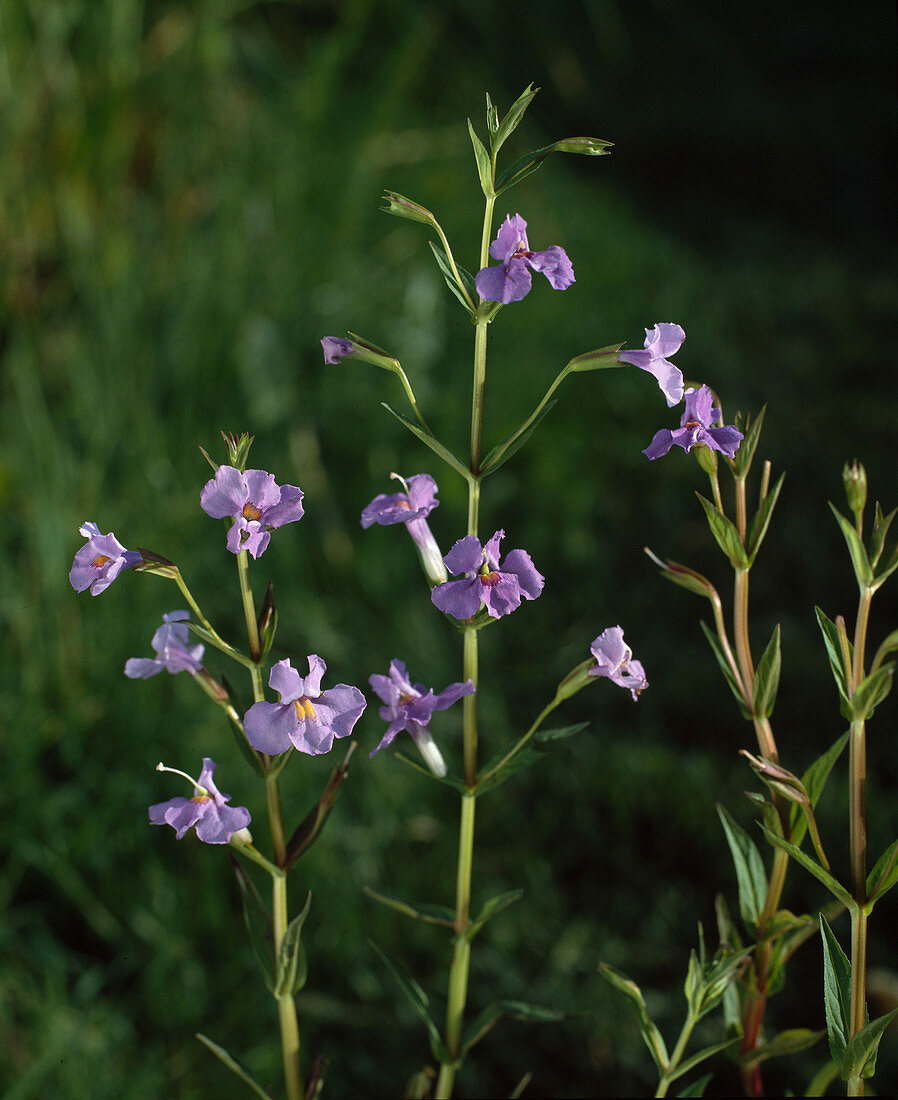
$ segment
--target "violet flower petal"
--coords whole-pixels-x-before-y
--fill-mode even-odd
[[[325,364],[334,364],[338,363],[345,357],[354,353],[354,347],[351,341],[341,338],[325,337],[320,340],[324,354],[324,360]]]

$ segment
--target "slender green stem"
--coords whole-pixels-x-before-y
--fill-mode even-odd
[[[477,710],[477,691],[463,698],[464,775],[466,784],[472,789],[477,781],[477,761],[478,739]],[[467,627],[464,632],[463,647],[463,679],[472,681],[477,688],[479,675],[478,646],[478,631],[472,627]]]
[[[721,493],[719,484],[719,480],[716,463],[713,472],[708,474],[710,484],[715,505],[720,512],[724,512]]]
[[[477,779],[478,784],[482,784],[503,768],[506,764],[522,750],[536,733],[544,720],[562,701],[556,696],[540,713],[527,731],[503,757],[493,766],[479,775]]]
[[[295,1003],[292,993],[287,993],[277,998],[283,1061],[287,1100],[301,1100],[303,1092],[299,1059],[300,1043]],[[281,874],[272,876],[273,886],[273,919],[275,958],[279,957],[280,948],[288,923],[286,876]]]
[[[216,647],[236,661],[249,668],[253,665],[252,661],[222,639],[205,616],[190,591],[179,570],[175,566],[175,571],[172,576],[196,617],[211,637],[211,641]]]
[[[439,237],[457,284],[464,296],[473,313],[475,307],[462,280],[453,255],[450,245],[440,224],[434,219],[434,227],[438,233]],[[486,265],[482,262],[481,267]]]
[[[865,650],[869,616],[874,590],[868,587],[861,589],[855,632],[851,690],[855,691],[864,678],[865,672]]]
[[[475,329],[475,338],[471,425],[471,472],[476,476],[480,469],[483,411],[486,371],[487,321],[479,320]],[[488,265],[493,212],[495,197],[490,197],[486,199],[482,231],[480,261],[480,270]]]
[[[733,626],[734,643],[742,682],[750,692],[754,681],[754,671],[748,631],[748,610],[749,570],[739,568],[735,569],[734,589]]]
[[[410,383],[401,365],[396,360],[395,372],[399,378],[404,389],[409,403],[423,430],[429,435],[433,435],[432,431],[429,426],[419,408]]]
[[[691,1012],[687,1016],[676,1045],[670,1057],[665,1071],[662,1075],[655,1096],[664,1098],[673,1079],[672,1075],[679,1064],[685,1051],[686,1046],[697,1021]]]

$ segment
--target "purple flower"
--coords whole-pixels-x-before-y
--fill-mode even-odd
[[[629,363],[649,372],[655,377],[670,407],[676,406],[683,397],[684,387],[682,372],[666,358],[673,355],[680,347],[685,339],[685,332],[679,324],[661,322],[656,324],[652,330],[646,329],[645,347],[641,350],[625,350],[618,353],[619,361]]]
[[[327,665],[318,655],[309,655],[309,676],[302,678],[288,660],[282,660],[272,667],[268,685],[279,693],[280,701],[276,704],[258,701],[247,711],[244,721],[246,736],[250,744],[259,751],[274,755],[282,753],[293,746],[301,752],[312,755],[327,753],[332,748],[334,739],[348,736],[364,710],[366,702],[362,693],[355,687],[342,684],[322,692],[319,687]]]
[[[426,474],[414,475],[407,480],[394,473],[390,476],[402,482],[407,491],[388,495],[379,493],[362,512],[360,521],[363,528],[368,528],[374,524],[385,525],[404,523],[415,544],[426,575],[432,586],[448,580],[442,558],[442,554],[425,517],[440,503],[436,500],[437,486],[433,478]]]
[[[385,705],[379,709],[380,717],[390,723],[379,745],[368,755],[372,756],[392,743],[398,733],[405,729],[410,733],[422,756],[434,774],[441,777],[446,774],[446,766],[430,732],[429,724],[433,710],[445,710],[463,696],[474,693],[475,686],[472,680],[452,684],[436,695],[421,684],[411,685],[404,662],[395,659],[391,662],[389,676],[374,674],[369,677],[369,683]]]
[[[124,671],[129,678],[149,678],[164,670],[172,674],[184,671],[196,672],[202,667],[201,660],[205,647],[201,644],[188,646],[189,632],[185,621],[189,619],[189,612],[185,610],[178,610],[163,615],[163,625],[156,630],[151,642],[154,651],[158,655],[156,659],[140,658],[131,658],[126,663]]]
[[[445,582],[432,590],[431,599],[438,608],[460,620],[467,620],[474,616],[484,603],[490,617],[497,618],[511,612],[519,606],[522,598],[535,599],[541,594],[545,578],[536,570],[529,555],[521,549],[515,549],[507,554],[500,568],[499,561],[499,544],[506,532],[498,530],[483,548],[476,536],[467,536],[457,541],[443,560],[450,574],[466,573],[465,579]]]
[[[320,340],[324,354],[324,360],[325,364],[334,364],[338,363],[345,357],[354,353],[355,348],[352,342],[343,338],[325,337]]]
[[[149,807],[149,821],[154,824],[168,824],[175,828],[177,839],[182,839],[187,830],[195,824],[197,835],[201,841],[211,844],[228,844],[233,835],[246,827],[251,821],[250,811],[243,807],[230,807],[226,805],[231,796],[218,791],[212,779],[212,774],[217,765],[211,758],[203,758],[203,767],[198,782],[194,782],[195,793],[192,798],[178,797]],[[157,770],[171,771],[159,764]]]
[[[70,584],[78,593],[90,587],[91,594],[95,596],[101,593],[114,581],[121,571],[140,563],[143,559],[140,553],[125,549],[111,533],[102,535],[94,522],[85,522],[80,528],[80,534],[89,540],[76,554],[69,575]]]
[[[712,427],[721,417],[720,409],[712,407],[715,399],[710,388],[703,384],[699,389],[690,388],[685,391],[685,408],[680,421],[681,427],[675,430],[661,429],[656,432],[651,443],[643,452],[651,460],[665,455],[673,445],[681,446],[688,453],[693,446],[703,444],[732,458],[743,439],[743,434],[734,426]]]
[[[256,559],[264,552],[270,540],[270,530],[300,519],[305,512],[301,503],[304,494],[299,488],[291,485],[277,486],[273,475],[261,470],[252,469],[242,472],[234,467],[221,465],[214,476],[204,487],[201,494],[201,507],[213,518],[233,517],[235,521],[228,531],[227,547],[234,555],[245,549]]]
[[[572,265],[564,250],[557,245],[540,252],[530,252],[526,231],[526,221],[519,214],[507,216],[489,250],[491,257],[502,262],[499,267],[484,267],[475,278],[476,289],[482,299],[506,304],[523,299],[531,289],[531,270],[543,273],[554,289],[564,290],[575,281]]]
[[[588,669],[588,675],[608,678],[617,685],[630,690],[633,700],[637,699],[639,693],[649,686],[641,663],[633,658],[631,648],[624,643],[622,628],[618,625],[607,629],[591,643],[590,649],[597,662],[596,666]]]

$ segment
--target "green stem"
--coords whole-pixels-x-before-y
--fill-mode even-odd
[[[666,1069],[659,1082],[658,1088],[655,1094],[656,1097],[665,1097],[674,1077],[672,1076],[682,1058],[684,1052],[689,1039],[697,1021],[690,1012],[683,1026],[675,1048],[669,1059]]]
[[[396,361],[395,372],[399,378],[404,389],[410,405],[422,428],[428,435],[433,436],[433,433],[422,414],[419,408],[410,383],[401,365]]]
[[[561,701],[557,696],[542,710],[528,730],[504,756],[497,763],[477,777],[478,786],[482,784],[499,771],[514,757],[523,749],[535,734],[546,717],[558,706]]]
[[[251,669],[253,662],[222,639],[202,612],[177,567],[175,567],[175,571],[172,576],[196,617],[211,637],[212,642],[216,647],[236,661]]]
[[[486,370],[487,321],[481,320],[476,323],[472,399],[471,432],[471,473],[476,476],[480,469],[483,411]],[[479,269],[486,267],[489,261],[489,246],[492,228],[492,220],[495,197],[486,198],[482,233]]]
[[[299,1060],[300,1044],[295,1002],[291,992],[277,998],[283,1061],[287,1100],[302,1100],[303,1092]],[[280,874],[272,876],[273,884],[273,919],[275,959],[279,958],[280,948],[288,923],[286,876]]]

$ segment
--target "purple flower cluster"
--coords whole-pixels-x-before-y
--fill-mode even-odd
[[[539,596],[544,585],[544,578],[535,568],[530,557],[524,550],[516,549],[509,552],[499,566],[499,545],[505,534],[504,530],[498,530],[484,547],[473,534],[458,540],[443,560],[450,574],[466,574],[463,579],[445,582],[432,590],[431,600],[440,610],[460,620],[470,620],[484,605],[490,617],[497,618],[512,612],[520,605],[522,597],[531,600]]]
[[[191,798],[177,797],[149,807],[149,819],[152,824],[168,824],[175,828],[177,839],[181,840],[189,828],[195,826],[198,838],[206,844],[228,844],[233,835],[248,826],[251,820],[250,811],[243,807],[230,807],[226,805],[231,796],[218,790],[211,776],[217,766],[211,758],[204,758],[199,780],[195,785],[195,793]]]
[[[189,619],[189,612],[185,610],[177,610],[163,615],[163,625],[156,630],[151,642],[152,648],[157,655],[156,659],[142,658],[131,658],[126,663],[124,671],[129,678],[149,678],[164,670],[172,674],[184,671],[196,672],[202,668],[201,660],[205,649],[203,644],[188,645],[189,632],[185,621]]]
[[[367,703],[359,689],[344,684],[322,691],[320,685],[327,665],[318,655],[309,655],[309,674],[303,679],[287,659],[272,666],[268,685],[279,694],[279,703],[257,702],[245,713],[244,724],[247,740],[257,750],[273,755],[282,753],[292,747],[311,756],[330,752],[334,739],[348,736],[364,710]]]
[[[430,732],[429,725],[433,711],[446,709],[462,697],[476,692],[473,680],[452,684],[436,695],[422,684],[413,685],[409,679],[405,663],[395,658],[391,663],[388,676],[374,674],[369,677],[369,683],[385,705],[379,708],[380,717],[390,723],[379,745],[368,755],[372,756],[391,744],[399,732],[408,731],[433,773],[441,777],[446,774],[446,766]]]
[[[714,426],[721,418],[721,409],[713,407],[715,398],[710,388],[703,384],[699,389],[690,388],[685,391],[685,406],[678,430],[661,429],[656,432],[649,446],[643,452],[651,461],[664,455],[675,445],[688,452],[696,445],[703,445],[733,458],[743,438],[743,434],[734,426]]]
[[[201,505],[204,511],[214,518],[232,517],[234,521],[227,534],[227,547],[234,555],[246,550],[256,559],[266,550],[270,539],[270,531],[301,518],[305,512],[301,503],[304,494],[299,488],[291,485],[278,486],[273,475],[262,470],[252,469],[242,472],[234,467],[222,465],[201,492]]]
[[[618,625],[607,629],[594,640],[590,647],[597,664],[587,670],[587,675],[609,678],[613,683],[630,691],[634,702],[638,697],[639,693],[649,686],[641,663],[633,658],[632,651],[624,641],[622,628]]]
[[[70,583],[77,593],[89,588],[93,596],[99,595],[116,579],[120,572],[138,564],[144,559],[140,553],[128,550],[121,545],[112,532],[102,535],[97,524],[87,521],[80,528],[80,534],[89,541],[76,553],[69,575]]]
[[[526,230],[527,223],[519,214],[506,217],[489,249],[490,254],[501,265],[481,269],[475,279],[476,290],[483,300],[506,304],[523,299],[531,289],[531,270],[543,273],[554,289],[563,290],[575,282],[572,265],[564,250],[556,244],[543,251],[530,251]]]

